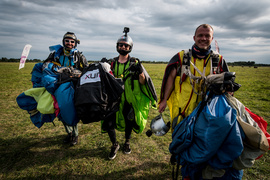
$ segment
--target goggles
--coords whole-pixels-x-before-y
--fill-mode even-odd
[[[75,43],[75,41],[73,40],[65,39],[64,42],[69,43]]]
[[[118,43],[118,47],[120,47],[124,46],[126,48],[130,45],[123,43]]]

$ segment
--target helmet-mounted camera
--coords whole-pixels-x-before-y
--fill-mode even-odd
[[[123,35],[117,40],[116,47],[117,50],[120,54],[125,55],[131,52],[133,45],[133,41],[130,36],[127,35],[127,33],[128,33],[130,29],[128,27],[124,27],[124,29],[123,33],[126,33]],[[130,49],[128,50],[120,50],[118,47],[118,45],[120,42],[124,42],[130,46]]]
[[[129,27],[124,27],[124,29],[123,34],[124,32],[127,37],[127,33],[129,32]]]

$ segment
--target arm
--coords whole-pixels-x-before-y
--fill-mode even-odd
[[[139,74],[139,80],[140,84],[145,84],[145,82],[146,82],[144,73],[142,72],[143,73]]]
[[[55,52],[51,53],[50,53],[46,60],[45,59],[44,63],[49,62],[55,61],[54,60],[54,58]]]
[[[159,108],[159,112],[162,113],[165,109],[167,105],[167,100],[173,89],[174,85],[174,80],[176,76],[177,72],[178,71],[174,68],[173,68],[170,73],[167,80],[165,87],[164,94],[164,98],[160,101]]]
[[[90,66],[89,65],[88,61],[87,60],[83,54],[81,54],[81,58],[80,56],[83,66],[86,67]]]
[[[143,85],[147,82],[146,81],[145,75],[144,75],[142,66],[138,58],[137,61],[138,61],[136,65],[131,66],[131,70],[135,72],[136,72],[137,76],[138,74],[139,79],[139,83]]]
[[[74,67],[79,70],[82,71],[84,68],[89,66],[88,62],[84,55],[83,56],[82,52],[77,52],[75,56],[77,57],[75,58],[79,58],[79,61],[75,63],[75,66]]]

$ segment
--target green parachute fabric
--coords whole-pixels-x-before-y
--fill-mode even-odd
[[[32,88],[28,90],[27,90],[23,93],[27,96],[30,96],[34,98],[38,103],[37,105],[37,109],[40,113],[45,114],[53,114],[55,112],[54,105],[53,106],[54,101],[51,94],[44,88],[46,87],[42,87],[40,88]]]
[[[125,93],[122,94],[119,110],[116,114],[116,125],[117,125],[116,129],[120,131],[124,131],[125,129],[125,121],[122,112],[124,108],[124,102],[125,100],[131,104],[134,110],[136,124],[139,126],[133,128],[134,132],[138,133],[142,133],[146,125],[150,107],[151,107],[155,109],[156,109],[157,96],[151,79],[144,67],[141,65],[146,79],[146,83],[143,85],[139,83],[139,80],[132,79],[131,77],[127,78],[125,82]],[[134,88],[132,91],[132,85],[131,87],[132,82],[134,84]],[[150,106],[150,102],[151,102],[151,106]]]

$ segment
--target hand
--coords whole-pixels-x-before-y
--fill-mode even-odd
[[[167,102],[164,98],[160,103],[158,109],[159,109],[159,113],[165,112],[164,111],[167,105]]]
[[[141,64],[138,63],[136,66],[137,66],[137,70],[138,74],[141,74],[143,72],[143,68],[142,68]]]
[[[131,65],[130,70],[130,71],[134,72],[138,72],[136,73],[140,74],[144,71],[143,70],[142,66],[138,63],[138,64]]]

